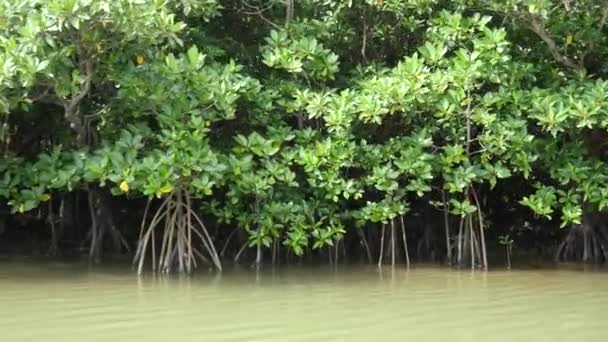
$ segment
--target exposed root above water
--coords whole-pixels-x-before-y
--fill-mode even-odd
[[[608,241],[606,238],[606,233],[600,228],[595,228],[591,225],[584,223],[576,225],[571,228],[558,247],[555,254],[555,262],[566,261],[574,261],[593,262],[597,263],[608,260]]]
[[[167,197],[156,211],[148,225],[147,221],[149,205],[142,221],[138,246],[133,262],[138,265],[138,273],[142,274],[146,256],[149,250],[152,258],[152,270],[169,274],[176,266],[179,272],[185,272],[190,273],[197,265],[197,260],[209,263],[219,270],[222,270],[220,259],[202,219],[193,211],[190,196],[185,192],[178,190]],[[160,241],[160,253],[156,255],[157,235],[157,230]]]

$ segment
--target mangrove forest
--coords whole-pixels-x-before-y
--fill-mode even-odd
[[[599,0],[0,0],[0,254],[87,258],[92,264],[119,257],[131,261],[135,272],[188,273],[200,268],[220,270],[233,263],[250,267],[297,263],[397,265],[431,262],[463,269],[510,268],[512,255],[558,262],[608,263],[608,2]]]

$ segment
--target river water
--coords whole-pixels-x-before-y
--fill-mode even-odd
[[[503,341],[507,342],[542,341],[608,341],[608,272],[564,269],[479,272],[461,271],[435,267],[418,267],[407,270],[402,267],[380,269],[371,266],[327,267],[294,267],[256,272],[249,270],[229,270],[221,274],[201,272],[191,277],[136,276],[123,266],[91,269],[79,264],[38,262],[2,261],[0,265],[0,340],[8,342],[34,341],[47,342],[107,342],[265,341]]]

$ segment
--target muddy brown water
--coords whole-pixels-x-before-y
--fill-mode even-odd
[[[4,260],[0,262],[0,340],[8,342],[33,341],[49,342],[192,341],[436,341],[535,341],[608,341],[608,272],[602,270],[560,269],[476,272],[421,266],[407,270],[403,267],[377,269],[371,266],[317,267],[294,267],[256,272],[248,269],[227,271],[221,274],[202,271],[191,277],[145,275],[140,278],[124,266],[90,268],[82,264]]]

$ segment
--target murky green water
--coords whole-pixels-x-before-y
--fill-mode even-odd
[[[572,270],[468,272],[434,268],[396,269],[384,268],[382,272],[373,267],[351,267],[334,270],[327,268],[295,268],[257,273],[250,271],[228,271],[221,275],[202,274],[189,278],[148,276],[140,278],[120,267],[91,270],[74,264],[17,262],[0,262],[0,340],[8,342],[31,341],[51,342],[146,341],[400,341],[608,341],[608,273]]]

